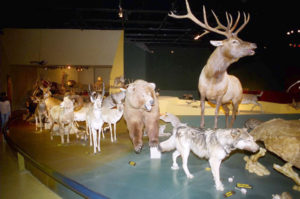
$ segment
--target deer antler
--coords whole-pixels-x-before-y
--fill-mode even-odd
[[[237,35],[246,25],[249,21],[250,20],[250,16],[248,13],[247,17],[245,13],[244,14],[244,22],[242,26],[235,32],[233,32],[236,28],[238,24],[240,17],[240,12],[238,12],[238,16],[233,26],[233,19],[231,14],[226,13],[227,26],[225,26],[221,23],[220,22],[217,16],[214,12],[215,11],[211,11],[218,25],[215,27],[211,27],[208,23],[207,19],[205,6],[203,6],[203,16],[204,22],[201,21],[195,17],[191,11],[190,6],[188,2],[188,0],[185,0],[186,6],[187,14],[183,15],[177,15],[172,12],[171,11],[168,15],[171,17],[180,19],[184,18],[188,18],[194,22],[198,25],[205,29],[205,32],[200,35],[200,37],[201,37],[209,33],[210,32],[214,32],[225,36],[228,38],[233,36],[231,35]]]

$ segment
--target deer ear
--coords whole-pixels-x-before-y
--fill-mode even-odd
[[[223,41],[221,41],[211,40],[210,43],[214,46],[216,47],[221,46],[223,45]]]

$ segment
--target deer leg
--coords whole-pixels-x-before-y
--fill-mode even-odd
[[[98,145],[97,145],[99,153],[101,151],[100,146],[101,134],[102,128],[103,127],[99,128],[98,133]]]
[[[118,140],[116,138],[116,123],[114,123],[114,141]]]
[[[205,95],[202,95],[201,93],[201,100],[200,104],[201,108],[201,123],[200,128],[204,128],[205,123],[204,120],[205,106]]]
[[[36,130],[37,132],[38,124],[38,118],[35,114],[35,120],[36,126]]]
[[[113,133],[111,123],[107,123],[109,124],[110,134],[111,138],[111,142],[113,142]]]
[[[229,109],[227,105],[225,104],[222,105],[222,106],[225,112],[226,127],[227,128],[229,128],[229,120],[228,122],[229,114]]]
[[[43,124],[41,114],[40,113],[38,114],[39,122],[40,132],[42,132]]]

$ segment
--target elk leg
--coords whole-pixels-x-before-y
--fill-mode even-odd
[[[200,128],[204,128],[205,123],[204,120],[205,106],[205,95],[202,95],[201,93],[201,100],[200,104],[201,108],[201,123]]]
[[[222,105],[222,106],[225,112],[226,127],[227,128],[229,128],[229,120],[228,122],[229,114],[229,109],[227,105],[225,104]]]
[[[238,103],[234,103],[233,106],[232,115],[231,122],[229,128],[232,128],[235,120],[236,118],[236,112],[237,114],[239,104]]]
[[[217,125],[218,119],[219,110],[221,103],[221,99],[218,99],[217,102],[215,112],[215,118],[214,125],[214,129],[217,129]]]

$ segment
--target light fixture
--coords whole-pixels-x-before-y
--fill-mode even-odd
[[[121,4],[121,0],[119,2],[119,9],[118,16],[121,18],[123,18],[123,10]]]
[[[71,66],[69,65],[68,64],[67,69],[71,69]]]

